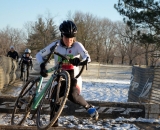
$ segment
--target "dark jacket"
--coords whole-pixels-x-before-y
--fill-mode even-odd
[[[11,52],[10,50],[7,54],[7,57],[10,57],[18,61],[18,59],[19,57],[17,52],[15,51]]]
[[[25,54],[23,54],[19,63],[20,65],[21,63],[24,64],[31,65],[32,67],[32,56],[26,57]]]

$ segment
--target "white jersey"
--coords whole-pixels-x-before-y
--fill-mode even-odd
[[[53,42],[43,49],[36,54],[36,58],[38,63],[40,64],[44,62],[44,60],[43,59],[51,52],[50,49],[53,45],[54,46],[58,41],[58,45],[55,49],[55,51],[60,53],[61,54],[65,56],[68,56],[72,58],[76,57],[80,58],[85,59],[88,57],[89,58],[88,61],[89,62],[91,61],[90,57],[88,53],[84,47],[80,42],[74,42],[72,46],[71,47],[67,47],[60,42],[60,40],[58,40]],[[81,75],[77,80],[77,84],[80,91],[81,91],[82,85],[82,80]],[[74,66],[74,76],[76,76],[79,72],[79,67]],[[54,54],[55,64],[59,62],[60,58],[59,56],[55,55]]]

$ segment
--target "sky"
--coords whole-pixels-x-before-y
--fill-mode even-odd
[[[67,18],[67,15],[70,11],[73,15],[75,11],[80,11],[83,13],[89,13],[100,18],[107,18],[113,21],[122,21],[122,16],[118,13],[116,9],[114,9],[114,4],[118,3],[118,0],[66,0],[38,0],[1,0],[0,3],[0,29],[2,29],[6,27],[7,26],[14,28],[20,28],[20,29],[24,28],[24,24],[28,22],[35,22],[40,14],[43,17],[47,17],[49,13],[51,15],[50,16],[54,18],[55,22],[56,25],[59,26],[61,22]]]

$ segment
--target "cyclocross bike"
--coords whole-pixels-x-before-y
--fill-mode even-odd
[[[58,45],[57,43],[51,48],[51,52],[45,62],[46,64],[50,58],[53,54],[55,54],[61,57],[61,61],[53,67],[47,70],[47,73],[53,73],[45,85],[43,87],[43,77],[41,76],[35,79],[30,79],[24,86],[16,100],[13,112],[12,113],[11,120],[11,124],[14,125],[19,125],[23,124],[26,118],[28,117],[32,120],[37,113],[36,121],[37,127],[40,130],[45,130],[52,126],[56,121],[60,115],[64,107],[65,103],[66,103],[70,88],[70,77],[69,73],[65,70],[62,69],[62,63],[67,60],[69,62],[70,57],[66,57],[57,52],[54,51],[56,47]],[[87,70],[88,57],[86,60],[82,60],[79,66],[82,66],[80,71],[78,75],[74,78],[78,78],[82,73],[85,67],[85,65]],[[57,106],[58,103],[59,107],[51,110],[49,106],[51,101],[55,103],[54,104],[53,106]],[[65,91],[61,92],[61,82],[65,83]],[[50,113],[55,113],[52,119],[53,120],[50,120],[50,116],[49,118]],[[56,98],[55,99],[55,100],[51,98],[52,92]],[[63,95],[62,97],[59,95]]]

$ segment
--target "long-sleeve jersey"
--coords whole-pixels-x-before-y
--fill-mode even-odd
[[[19,63],[19,64],[23,63],[29,65],[33,66],[32,65],[32,56],[26,57],[25,54],[23,54]]]
[[[44,62],[44,58],[51,52],[50,49],[53,46],[58,42],[58,46],[55,49],[55,51],[60,53],[61,54],[65,56],[68,56],[72,58],[76,57],[80,58],[81,57],[82,59],[86,59],[87,57],[89,58],[88,61],[89,62],[91,61],[90,57],[88,53],[84,47],[80,42],[74,42],[71,47],[67,47],[64,45],[65,44],[60,41],[62,40],[59,40],[55,41],[50,44],[46,47],[38,52],[36,55],[36,59],[39,64],[43,63]],[[72,69],[74,69],[74,76],[76,76],[79,72],[79,67],[74,66]],[[79,87],[80,91],[82,87],[82,82],[81,75],[77,80],[80,88]],[[56,55],[54,55],[55,63],[55,64],[59,62],[60,61],[60,57]],[[66,64],[65,62],[64,64]]]
[[[9,51],[7,54],[7,57],[10,57],[16,60],[18,60],[19,57],[17,52],[15,51],[11,52],[13,51]]]

